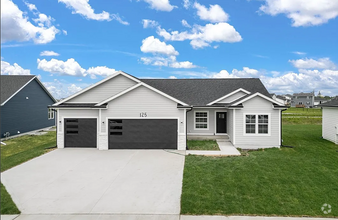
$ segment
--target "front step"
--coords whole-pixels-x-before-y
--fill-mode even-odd
[[[216,139],[216,142],[230,142],[229,138],[223,138],[221,139]]]

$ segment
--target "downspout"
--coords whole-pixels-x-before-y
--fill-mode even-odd
[[[193,106],[188,110],[186,112],[186,120],[185,124],[186,128],[185,130],[186,134],[185,132],[186,136],[186,150],[188,150],[187,143],[187,132],[188,134],[187,125],[187,119],[188,121],[187,113],[191,111],[192,111],[193,107]]]

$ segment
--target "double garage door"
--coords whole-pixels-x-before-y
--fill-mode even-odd
[[[177,149],[177,133],[178,125],[176,119],[110,119],[108,122],[108,131],[109,149]],[[97,137],[97,123],[96,119],[65,119],[65,147],[97,147],[96,143]]]

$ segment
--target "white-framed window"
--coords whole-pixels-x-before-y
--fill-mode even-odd
[[[208,129],[208,111],[198,111],[194,112],[195,128],[195,129],[199,130],[197,129]]]
[[[48,108],[48,119],[54,119],[54,111],[52,109]]]
[[[245,117],[245,132],[243,133],[250,135],[250,134],[255,135],[269,135],[270,123],[270,118],[269,114],[246,114]]]

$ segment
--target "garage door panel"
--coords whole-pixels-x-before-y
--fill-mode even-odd
[[[110,120],[109,127],[110,127],[109,134],[109,148],[112,149],[177,149],[177,119],[124,119],[122,120]]]
[[[65,119],[65,123],[64,121],[65,127],[65,147],[77,147],[92,148],[90,147],[96,148],[97,136],[97,120],[95,119],[77,119],[71,118],[73,119]]]

